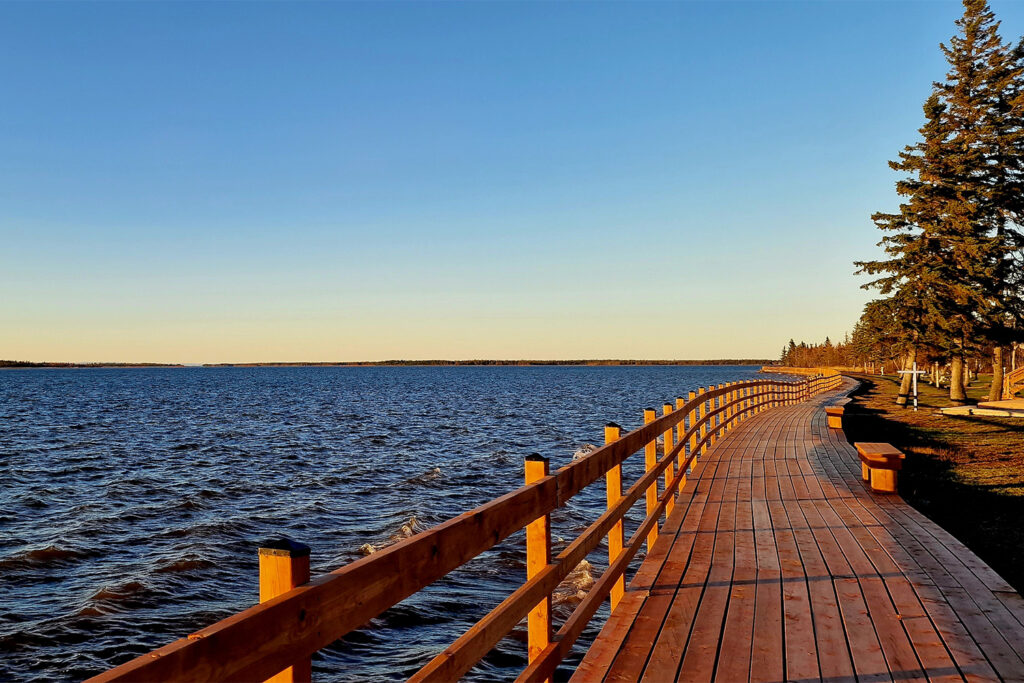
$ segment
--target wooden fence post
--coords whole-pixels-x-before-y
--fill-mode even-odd
[[[726,385],[731,388],[727,395],[727,403],[729,406],[726,412],[727,430],[731,430],[735,425],[732,425],[733,419],[737,411],[737,406],[732,404],[738,399],[738,390],[734,388],[736,382],[731,382]]]
[[[724,409],[726,404],[726,394],[724,393],[718,397],[718,408],[722,409],[717,418],[717,422],[720,428],[717,433],[720,440],[723,437],[725,432],[725,426],[726,414]],[[720,390],[723,390],[727,388],[727,383],[721,383],[716,387]]]
[[[649,472],[654,469],[657,463],[657,442],[656,438],[645,444],[644,448],[645,460],[645,471]],[[656,479],[645,491],[646,511],[649,516],[658,504],[658,485]],[[654,524],[647,537],[647,549],[649,553],[658,535],[658,524]],[[648,407],[644,412],[644,424],[649,424],[656,419],[656,410]]]
[[[720,398],[716,396],[710,399],[710,413],[714,413],[709,422],[710,437],[708,442],[709,446],[714,444],[718,439],[718,432],[717,428],[720,421],[720,414],[715,412],[720,405]],[[721,388],[720,384],[709,386],[709,391],[714,391]]]
[[[698,387],[698,395],[701,399],[698,408],[698,418],[702,420],[699,430],[699,434],[702,441],[707,436],[709,426],[707,421],[703,421],[708,413],[708,402],[704,387]],[[705,454],[708,449],[708,442],[704,441],[699,450],[701,455]]]
[[[694,430],[690,437],[689,454],[693,456],[692,463],[696,463],[698,459],[696,446],[698,438],[697,430]],[[688,429],[693,429],[699,416],[699,408],[695,406],[691,411],[689,415],[689,425]],[[696,399],[696,392],[690,391],[688,394],[688,401],[691,402]]]
[[[683,437],[686,431],[685,419],[681,419],[677,425],[677,441],[682,440]],[[684,446],[675,460],[676,469],[679,470],[682,462],[684,462],[686,458],[686,449]],[[682,397],[676,397],[675,403],[677,412],[685,406],[686,400]]]
[[[528,581],[541,572],[551,561],[550,515],[542,515],[526,526],[526,553],[527,557],[526,572]],[[549,593],[528,613],[528,660],[532,663],[549,644],[551,633],[551,594]],[[549,460],[536,453],[525,457],[525,483],[530,484],[549,476]]]
[[[606,496],[607,508],[611,509],[622,496],[621,463],[609,469],[606,474]],[[624,546],[624,528],[623,519],[620,518],[613,526],[608,535],[609,567],[622,551]],[[624,575],[620,575],[616,580],[610,591],[610,598],[611,610],[614,611],[624,594]],[[608,423],[605,427],[605,444],[611,443],[618,440],[621,435],[621,427],[615,423]]]
[[[729,420],[731,408],[728,407],[730,400],[731,393],[729,389],[731,383],[726,382],[722,386],[726,391],[721,398],[721,407],[723,408],[722,417],[722,424],[721,435],[724,436],[730,430]]]
[[[259,601],[263,603],[308,582],[310,577],[310,548],[303,544],[283,538],[262,543],[258,551],[259,563]],[[305,657],[267,680],[267,683],[308,683],[311,679],[311,658]]]
[[[674,508],[675,492],[669,490],[672,481],[674,477],[674,468],[672,463],[670,462],[664,471],[664,490],[669,494],[665,508],[666,517],[671,514]],[[674,447],[674,432],[671,426],[663,434],[663,453],[666,458],[669,455]],[[663,415],[669,415],[673,410],[672,404],[666,403],[663,406]]]

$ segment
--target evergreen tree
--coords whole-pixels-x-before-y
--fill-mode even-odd
[[[887,326],[886,334],[892,337],[905,367],[920,340],[965,333],[964,327],[969,324],[971,307],[979,305],[977,298],[971,299],[969,288],[958,288],[954,284],[956,236],[949,233],[964,222],[956,220],[956,213],[968,209],[955,183],[949,180],[955,175],[951,162],[958,154],[950,148],[950,134],[943,104],[936,92],[924,104],[925,123],[920,130],[922,140],[900,152],[898,161],[890,162],[890,168],[910,174],[896,183],[897,193],[905,198],[897,213],[878,212],[871,217],[878,228],[885,233],[879,243],[889,258],[875,261],[856,262],[860,272],[880,276],[862,287],[877,289],[889,299],[884,309],[879,303],[864,312],[875,318],[884,315],[891,316],[896,324]],[[897,400],[903,405],[906,401],[902,390]]]
[[[881,242],[888,259],[857,263],[861,272],[882,276],[867,284],[890,296],[898,314],[906,348],[905,364],[921,341],[946,345],[952,356],[951,400],[965,401],[962,376],[965,349],[978,335],[1002,345],[1016,338],[1013,332],[1022,328],[1020,256],[1024,241],[1020,228],[1024,213],[1024,48],[1010,49],[998,36],[998,23],[985,0],[964,0],[964,15],[956,22],[960,32],[942,49],[950,66],[945,82],[937,83],[926,104],[921,143],[906,147],[891,167],[910,175],[897,183],[897,192],[905,198],[898,214],[877,213],[871,218],[886,233]]]
[[[964,0],[965,14],[956,22],[960,31],[943,50],[950,67],[945,81],[935,85],[947,103],[954,146],[971,152],[964,155],[959,182],[975,209],[970,223],[961,233],[965,254],[973,263],[959,272],[962,286],[973,288],[983,299],[973,312],[976,331],[994,345],[994,385],[1001,384],[1002,346],[1016,340],[1024,303],[1020,286],[1020,255],[1024,240],[1020,229],[1024,216],[1024,99],[1024,61],[1020,47],[1013,49],[1002,41],[998,33],[999,25],[986,0]]]

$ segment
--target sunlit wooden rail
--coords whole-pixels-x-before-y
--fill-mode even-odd
[[[519,531],[526,529],[527,581],[411,678],[417,681],[452,681],[468,671],[524,619],[528,619],[528,665],[519,680],[548,680],[606,598],[610,600],[614,614],[624,595],[627,568],[645,543],[650,550],[658,541],[663,516],[672,519],[676,500],[687,481],[687,471],[718,441],[755,415],[799,403],[840,386],[841,376],[834,373],[796,381],[762,380],[723,384],[690,393],[664,405],[660,416],[653,410],[644,411],[644,426],[622,435],[620,426],[610,423],[605,430],[606,445],[550,474],[548,460],[532,455],[525,462],[526,485],[390,547],[276,595],[303,570],[271,562],[275,573],[293,578],[269,578],[259,604],[90,679],[94,681],[208,681],[299,680],[309,678],[309,656]],[[605,482],[608,508],[557,556],[551,558],[549,514],[599,479]],[[553,589],[606,538],[610,564],[557,632],[552,632],[550,603]],[[622,462],[643,450],[645,473],[623,492]],[[642,498],[647,516],[626,539],[624,515]],[[302,565],[303,552],[268,553],[292,558]]]

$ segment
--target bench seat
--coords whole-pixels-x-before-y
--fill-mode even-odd
[[[842,419],[845,410],[844,406],[825,406],[825,412],[827,416],[827,427],[834,429],[842,429]]]
[[[872,490],[889,493],[896,492],[896,473],[901,467],[906,455],[888,443],[868,442],[858,442],[854,444],[862,463],[862,478],[870,483]]]
[[[836,401],[833,404],[825,406],[825,411],[827,418],[827,427],[835,429],[842,429],[842,420],[845,410],[845,405],[850,402],[850,398],[847,397]]]

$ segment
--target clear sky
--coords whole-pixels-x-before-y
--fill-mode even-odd
[[[851,261],[876,253],[872,211],[895,208],[894,175],[885,163],[915,139],[929,85],[946,71],[937,44],[954,34],[959,2],[497,3],[1,3],[0,22],[0,358],[32,360],[201,362],[458,358],[679,358],[774,357],[790,337],[815,341],[849,331],[870,294],[859,290]],[[1024,3],[995,1],[1005,39],[1024,34]]]

